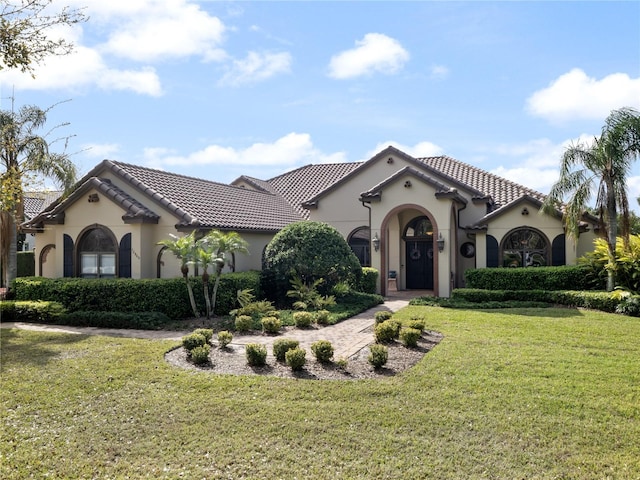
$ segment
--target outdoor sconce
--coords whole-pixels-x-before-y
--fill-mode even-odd
[[[442,233],[440,233],[436,243],[437,243],[437,247],[439,252],[443,252],[445,244],[445,241],[441,234]]]
[[[525,208],[527,207],[523,208],[522,213],[521,211],[522,215],[526,215],[525,216],[529,214],[529,212],[527,208]]]
[[[373,246],[375,251],[378,252],[380,247],[380,238],[379,238],[377,233],[376,233],[373,238],[372,241]]]
[[[410,188],[412,185],[410,181],[408,179],[406,182],[405,180],[404,187],[406,188]]]

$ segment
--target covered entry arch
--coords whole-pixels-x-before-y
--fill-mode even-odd
[[[431,290],[435,296],[439,296],[439,283],[438,279],[439,255],[433,244],[433,239],[438,237],[439,231],[437,222],[432,213],[419,204],[404,204],[395,207],[384,216],[380,228],[380,265],[381,291],[382,295],[387,295],[387,280],[390,271],[396,271],[398,279],[398,288],[402,290],[410,289]],[[427,269],[429,278],[427,283],[416,282],[416,277],[421,275],[415,268],[422,269],[423,274]],[[415,236],[416,227],[420,229],[430,229],[429,235]],[[420,253],[412,253],[411,246]],[[412,259],[416,264],[411,265]]]

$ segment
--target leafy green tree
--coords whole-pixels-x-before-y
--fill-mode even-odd
[[[224,267],[228,265],[232,265],[234,256],[237,253],[248,254],[248,244],[237,232],[232,232],[224,233],[218,230],[212,230],[197,242],[197,246],[199,251],[198,256],[200,263],[204,268],[203,279],[207,309],[207,318],[213,315],[215,308],[220,279]],[[209,265],[213,266],[214,285],[210,301],[208,295],[209,276],[206,269]]]
[[[163,245],[181,261],[181,271],[187,287],[189,298],[192,310],[195,317],[200,317],[193,292],[192,286],[188,279],[189,269],[189,264],[197,262],[197,253],[198,249],[195,238],[195,230],[188,235],[180,237],[172,234],[168,235],[172,238],[158,242],[159,245]]]
[[[262,281],[264,290],[271,298],[281,302],[285,299],[292,280],[299,279],[307,286],[316,285],[321,294],[329,294],[335,285],[341,282],[356,284],[362,274],[362,268],[357,258],[342,235],[332,226],[321,222],[303,221],[290,224],[279,232],[265,248]],[[322,278],[322,283],[315,283]]]
[[[17,112],[0,110],[0,229],[1,233],[0,250],[3,269],[3,284],[8,287],[17,274],[17,235],[20,229],[19,225],[24,221],[24,191],[40,177],[52,179],[58,187],[68,191],[76,182],[76,168],[67,153],[53,153],[49,147],[58,140],[47,141],[48,134],[40,135],[39,131],[45,126],[48,111],[35,106],[24,106]]]
[[[618,231],[618,211],[621,215],[621,234],[624,244],[628,243],[629,235],[629,205],[626,187],[627,179],[633,163],[640,154],[640,113],[631,107],[613,111],[607,118],[600,137],[596,137],[592,144],[577,143],[567,148],[562,157],[560,169],[560,177],[552,187],[543,205],[543,212],[549,213],[561,207],[564,201],[564,219],[568,234],[577,239],[581,220],[593,193],[595,191],[595,207],[600,219],[607,243],[609,259],[607,290],[612,291],[615,285],[615,267],[616,235]]]
[[[52,38],[51,35],[60,27],[69,27],[88,20],[81,9],[73,9],[66,6],[54,13],[51,7],[53,0],[0,0],[0,70],[7,69],[16,69],[33,74],[34,65],[40,64],[46,57],[64,55],[71,53],[74,47],[72,43],[63,38]]]

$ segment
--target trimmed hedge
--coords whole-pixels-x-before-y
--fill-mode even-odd
[[[41,277],[16,278],[14,288],[16,300],[32,300],[59,301],[69,312],[93,310],[111,312],[161,312],[173,320],[192,316],[187,290],[183,278],[163,279],[91,279],[69,278],[50,279]],[[215,313],[221,315],[226,315],[231,310],[237,307],[237,290],[252,289],[255,296],[260,296],[260,271],[243,272],[223,274],[220,280]],[[205,311],[202,282],[200,277],[189,277],[200,311]]]
[[[472,288],[492,290],[523,290],[529,288],[533,288],[541,290],[593,290],[595,287],[587,274],[589,270],[584,266],[537,267],[517,268],[493,268],[469,269],[464,272],[466,288]]]
[[[378,270],[374,268],[370,267],[362,267],[362,276],[355,286],[356,291],[372,294],[376,293],[377,282],[379,274]]]
[[[64,306],[61,303],[53,301],[21,301],[5,300],[0,303],[0,318],[4,321],[20,321],[53,324],[59,323],[65,312]]]
[[[35,255],[33,251],[25,251],[21,252],[17,252],[17,277],[30,277],[35,275]]]
[[[102,328],[131,329],[154,330],[160,329],[166,324],[171,322],[170,318],[164,314],[159,312],[116,312],[94,311],[77,311],[64,314],[56,323],[64,325],[81,326],[88,326]]]

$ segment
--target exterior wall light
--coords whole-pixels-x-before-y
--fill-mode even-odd
[[[445,241],[440,232],[439,235],[439,236],[436,243],[437,243],[437,247],[439,252],[443,252],[445,244]]]
[[[372,241],[373,246],[375,251],[378,252],[380,247],[380,238],[379,238],[377,233],[376,233],[373,238]]]

